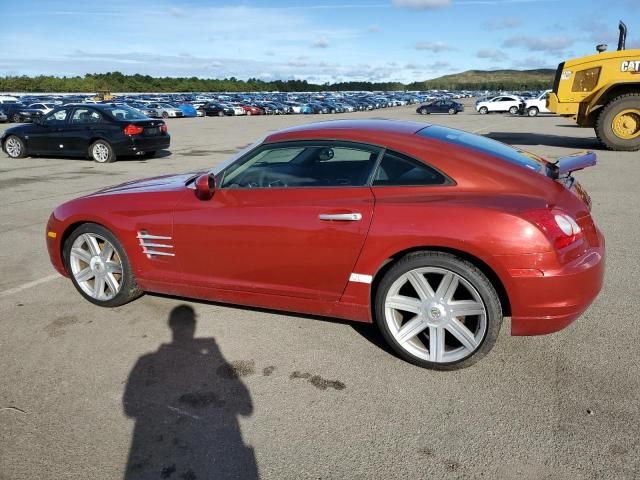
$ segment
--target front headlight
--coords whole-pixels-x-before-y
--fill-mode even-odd
[[[590,92],[597,86],[601,70],[601,67],[597,67],[589,69],[576,72],[574,80],[572,87],[572,92]]]

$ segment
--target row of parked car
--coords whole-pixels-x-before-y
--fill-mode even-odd
[[[547,98],[551,90],[546,90],[533,96],[527,96],[511,94],[503,94],[487,98],[482,98],[477,100],[475,106],[477,112],[481,114],[487,114],[497,112],[507,112],[513,115],[524,114],[534,117],[541,113],[551,113],[547,108]]]
[[[18,97],[0,96],[0,121],[21,122],[28,122],[49,112],[55,107],[70,103],[113,103],[134,108],[151,118],[171,118],[217,116],[307,114],[330,114],[372,110],[396,106],[408,105],[430,101],[439,101],[473,96],[472,92],[331,92],[327,93],[268,93],[200,94],[169,94],[127,95],[115,96],[101,102],[92,97],[69,95],[24,96]]]

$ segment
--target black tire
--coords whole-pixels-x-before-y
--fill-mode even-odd
[[[534,117],[538,116],[539,112],[539,109],[536,107],[530,107],[527,111],[528,116],[530,117]]]
[[[489,111],[487,107],[484,106],[480,108],[479,111],[480,114],[485,115],[489,113]]]
[[[519,111],[518,107],[514,106],[511,106],[509,110],[509,114],[513,115],[517,115]]]
[[[453,115],[457,113],[457,112],[454,108],[450,108],[448,111],[448,112],[449,115]]]
[[[615,116],[622,111],[629,109],[640,111],[640,93],[634,93],[619,96],[610,101],[602,110],[598,118],[595,129],[596,134],[598,138],[608,149],[618,151],[635,151],[640,150],[640,136],[633,139],[626,139],[618,137],[614,132],[612,126]]]
[[[11,121],[14,123],[21,123],[22,119],[20,115],[17,113],[16,113],[11,116]]]
[[[223,117],[224,116],[224,112],[222,111],[220,111],[216,114],[220,117]]]
[[[485,356],[491,349],[497,340],[503,318],[500,300],[493,285],[481,271],[471,263],[448,253],[428,251],[409,253],[387,270],[377,287],[374,302],[374,319],[383,336],[391,348],[403,359],[417,366],[437,370],[452,370],[464,368],[472,365]],[[448,270],[462,277],[474,287],[484,304],[486,315],[486,331],[479,344],[473,352],[460,360],[445,363],[433,362],[420,358],[409,352],[397,342],[390,330],[385,319],[385,299],[392,284],[402,275],[414,269],[424,267],[435,267]]]
[[[164,111],[163,110],[162,117],[162,118],[166,119],[170,117],[169,116],[168,112]]]
[[[112,232],[100,225],[93,223],[85,223],[76,228],[68,237],[65,241],[63,247],[63,259],[65,267],[70,276],[72,282],[80,294],[90,302],[100,306],[110,308],[119,306],[127,303],[141,296],[143,292],[137,285],[128,257],[125,250],[120,242]],[[122,273],[120,279],[121,286],[119,291],[112,299],[104,301],[96,299],[85,293],[76,280],[72,272],[70,257],[71,248],[75,240],[81,235],[88,233],[96,234],[104,238],[113,246],[115,251],[120,258],[122,265]]]
[[[111,146],[107,141],[103,140],[98,140],[92,143],[88,150],[89,157],[93,159],[96,163],[110,163],[115,162],[117,158]],[[94,151],[98,145],[106,146],[107,152],[106,157],[103,157],[97,154],[98,153],[94,154]]]
[[[11,158],[18,159],[26,157],[26,145],[22,139],[14,135],[10,135],[10,136],[6,138],[3,145],[3,149],[6,154]],[[19,146],[19,153],[15,154],[10,154],[7,148],[7,144],[10,140],[13,142],[17,142]]]

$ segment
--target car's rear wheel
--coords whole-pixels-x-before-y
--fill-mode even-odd
[[[539,113],[539,109],[536,107],[530,107],[527,111],[528,116],[531,117],[536,117]]]
[[[220,117],[224,116],[224,112],[222,111],[220,111],[216,114]]]
[[[12,158],[22,158],[26,156],[26,148],[24,142],[18,136],[12,135],[5,140],[4,145],[4,150],[7,155]]]
[[[115,307],[126,303],[140,296],[142,292],[137,285],[126,253],[118,239],[108,230],[100,225],[92,223],[86,223],[75,229],[65,241],[63,250],[65,265],[75,287],[86,299],[95,304],[106,307]]]
[[[516,115],[518,112],[519,111],[518,107],[514,106],[513,106],[509,108],[509,113],[512,115]]]
[[[387,271],[378,286],[375,299],[375,320],[383,336],[396,353],[402,358],[421,367],[442,370],[451,370],[470,366],[489,352],[497,339],[503,318],[499,299],[493,285],[481,271],[471,263],[448,253],[434,252],[417,252],[405,256]]]
[[[479,109],[479,113],[483,115],[488,114],[489,111],[488,108],[483,106]]]
[[[99,163],[110,163],[116,161],[116,156],[111,145],[107,142],[103,140],[96,140],[89,148],[89,154],[93,160]]]

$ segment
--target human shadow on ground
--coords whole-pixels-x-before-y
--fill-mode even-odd
[[[253,409],[250,394],[234,367],[227,363],[213,338],[194,338],[197,318],[192,307],[180,304],[171,311],[168,323],[173,335],[171,343],[163,344],[155,351],[140,357],[129,376],[123,398],[123,407],[126,415],[136,420],[129,455],[124,476],[125,480],[154,479],[204,480],[213,479],[235,479],[250,480],[259,478],[253,449],[244,443],[238,421],[239,416],[251,416]]]

